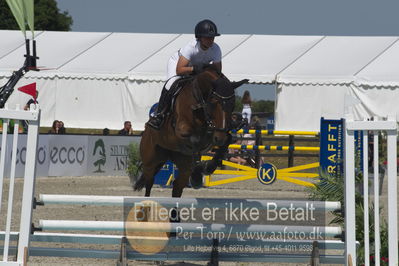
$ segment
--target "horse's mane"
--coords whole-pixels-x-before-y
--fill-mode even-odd
[[[221,76],[222,74],[218,67],[214,64],[208,64],[204,66],[203,67],[203,71],[211,70],[212,71],[216,72],[218,76]]]

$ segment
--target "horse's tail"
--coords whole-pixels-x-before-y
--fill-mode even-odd
[[[145,187],[146,183],[146,182],[145,178],[143,174],[141,174],[140,178],[136,181],[133,187],[134,191],[140,191]]]

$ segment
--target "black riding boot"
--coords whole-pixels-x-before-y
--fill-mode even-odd
[[[156,113],[153,117],[152,116],[148,122],[148,125],[158,130],[159,130],[169,109],[172,96],[169,90],[167,90],[163,88],[159,102]]]

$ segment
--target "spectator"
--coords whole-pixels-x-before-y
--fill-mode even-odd
[[[103,130],[103,134],[104,136],[109,135],[110,131],[108,128],[104,128]]]
[[[119,135],[127,136],[128,135],[133,135],[133,133],[132,126],[130,121],[125,121],[124,124],[124,128],[119,131],[118,134]]]
[[[237,152],[233,152],[234,156],[230,157],[229,160],[230,161],[234,163],[236,163],[240,165],[245,165],[247,161],[243,158],[241,156],[240,157],[238,152]]]
[[[247,125],[245,121],[243,121],[243,117],[242,117],[241,113],[237,112],[234,112],[231,117],[231,128],[234,129],[238,130],[244,127],[247,127]]]
[[[36,90],[36,96],[35,98],[31,98],[26,104],[24,107],[25,112],[26,111],[30,110],[30,105],[33,104],[38,104],[37,98],[39,94],[38,90],[37,92]],[[26,133],[28,129],[28,125],[29,125],[28,121],[24,120],[22,120],[21,123],[23,128],[23,132]]]
[[[248,124],[250,124],[251,120],[251,113],[252,113],[251,109],[251,105],[252,101],[251,100],[250,93],[247,89],[244,93],[241,101],[243,105],[242,114],[244,120],[246,119]]]
[[[58,134],[66,134],[66,130],[64,126],[64,122],[63,121],[59,121],[59,127],[60,125]]]
[[[50,134],[59,134],[60,122],[58,120],[54,120],[52,126],[52,128],[47,132]]]
[[[253,118],[251,123],[250,126],[251,129],[260,129],[261,123],[259,117],[255,115]]]
[[[28,110],[30,109],[30,105],[33,104],[38,104],[37,98],[38,98],[39,93],[40,92],[36,91],[36,96],[35,98],[31,98],[26,104],[24,107],[24,110]]]

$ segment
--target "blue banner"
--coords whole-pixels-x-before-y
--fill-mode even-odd
[[[321,117],[320,140],[320,164],[321,170],[325,171],[332,175],[343,174],[344,144],[343,123],[343,119],[339,120],[328,120]]]
[[[363,131],[356,131],[354,132],[355,144],[355,166],[359,171],[363,171]]]
[[[172,181],[178,174],[178,170],[173,163],[174,162],[168,161],[163,165],[163,166],[161,169],[155,176],[154,184],[158,184],[163,186],[167,185],[168,181],[171,177]]]

